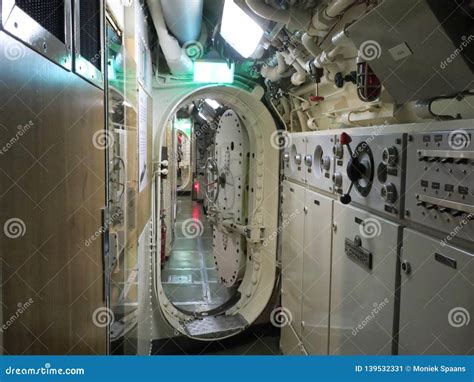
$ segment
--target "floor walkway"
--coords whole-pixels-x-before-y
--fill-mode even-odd
[[[170,301],[178,308],[189,312],[210,310],[218,307],[230,299],[235,292],[235,288],[227,288],[218,281],[218,274],[215,268],[212,246],[212,226],[203,212],[202,205],[191,200],[191,196],[179,196],[177,210],[176,235],[169,257],[162,272],[163,288]],[[202,233],[194,238],[189,235],[194,236],[193,228]]]

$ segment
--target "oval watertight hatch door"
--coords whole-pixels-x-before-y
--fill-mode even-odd
[[[272,137],[277,127],[267,108],[249,92],[235,87],[217,86],[198,89],[164,89],[159,91],[161,100],[166,99],[170,104],[164,105],[161,101],[157,120],[160,131],[156,135],[158,148],[156,161],[162,163],[158,153],[168,152],[168,176],[157,183],[157,202],[169,207],[171,214],[175,207],[165,201],[176,191],[172,183],[181,176],[179,162],[175,164],[174,147],[168,130],[178,123],[184,128],[190,127],[192,161],[196,160],[190,197],[183,188],[176,197],[177,203],[176,224],[169,220],[165,234],[172,235],[171,244],[165,253],[157,257],[161,264],[156,270],[154,288],[160,309],[152,315],[153,339],[183,336],[206,341],[227,338],[245,330],[261,315],[271,300],[276,283],[277,263],[277,246],[279,149],[272,144]],[[190,235],[182,235],[185,225],[194,227]],[[155,219],[157,232],[161,232],[159,219]],[[190,216],[181,216],[186,209]],[[194,298],[187,299],[187,293]],[[160,192],[161,187],[168,191]]]

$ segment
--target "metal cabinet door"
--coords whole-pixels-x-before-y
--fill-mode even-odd
[[[329,304],[331,260],[332,224],[333,200],[312,191],[306,190],[305,197],[305,208],[306,206],[304,237],[303,264],[302,326],[302,341],[308,354],[323,355],[328,354],[329,314]]]
[[[330,354],[392,354],[392,339],[394,328],[394,316],[396,304],[395,293],[397,281],[399,242],[401,231],[400,226],[389,221],[350,206],[344,206],[337,202],[334,205],[334,222],[331,285],[330,341]]]
[[[474,333],[470,320],[474,312],[474,254],[448,245],[442,245],[440,241],[405,228],[403,241],[401,284],[401,292],[399,350],[400,354],[474,354]]]
[[[302,286],[303,258],[303,246],[304,232],[303,228],[304,220],[304,188],[286,181],[283,184],[283,206],[282,210],[283,216],[281,223],[282,233],[282,303],[284,312],[298,336],[301,336],[301,308]]]

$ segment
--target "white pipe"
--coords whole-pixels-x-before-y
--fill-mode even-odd
[[[268,79],[274,82],[279,80],[287,69],[287,64],[286,66],[285,60],[281,52],[277,52],[275,56],[276,56],[277,60],[277,65],[274,67],[269,67],[268,65],[264,65],[261,70],[261,73],[263,77]]]
[[[204,0],[153,0],[156,1],[160,1],[163,14],[167,27],[182,44],[198,40],[201,32],[202,19],[203,15],[203,8]]]
[[[296,72],[292,75],[291,80],[292,84],[296,86],[300,86],[302,84],[306,81],[306,73],[303,67],[296,61],[291,65],[296,69]]]
[[[303,45],[310,54],[315,58],[321,53],[321,49],[317,46],[317,38],[315,38],[307,33],[304,33],[302,37],[302,43]]]
[[[175,38],[169,34],[162,12],[160,1],[156,0],[152,1],[148,1],[148,4],[153,21],[158,34],[159,42],[168,65],[172,74],[178,76],[190,74],[193,67],[192,62]]]
[[[355,0],[331,0],[327,7],[325,12],[327,16],[331,18],[335,18],[348,8],[354,1]]]
[[[290,11],[286,10],[277,9],[267,4],[261,0],[246,0],[247,6],[257,15],[265,19],[274,21],[279,23],[288,24],[291,18]]]
[[[331,26],[337,22],[337,17],[351,5],[355,0],[331,0],[329,4],[326,6],[319,7],[315,12],[312,18],[312,25],[314,30],[314,34],[321,36],[325,36],[329,31]]]
[[[246,3],[250,10],[262,18],[284,24],[291,29],[307,30],[310,25],[311,20],[311,16],[310,12],[295,10],[287,10],[277,9],[265,3],[265,0],[245,0]]]

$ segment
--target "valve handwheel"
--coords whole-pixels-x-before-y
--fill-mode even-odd
[[[341,203],[348,204],[352,201],[350,194],[354,186],[361,195],[365,197],[368,195],[371,189],[374,176],[374,165],[372,152],[366,141],[359,144],[354,152],[350,145],[352,139],[349,134],[343,132],[340,136],[340,144],[347,147],[350,157],[346,170],[347,175],[351,183],[348,190],[340,198]],[[362,179],[366,184],[362,184]]]

